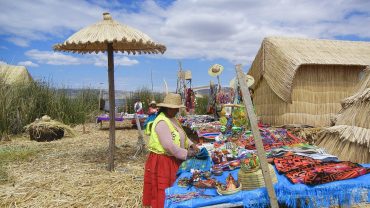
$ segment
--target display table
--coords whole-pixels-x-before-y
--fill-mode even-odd
[[[110,119],[109,115],[105,114],[103,114],[101,115],[96,117],[96,123],[100,123],[104,121],[109,121]],[[124,121],[124,118],[121,116],[117,117],[115,117],[115,121]]]
[[[309,186],[302,184],[292,184],[284,175],[280,175],[276,172],[278,183],[274,185],[276,194],[279,204],[283,204],[289,207],[328,207],[337,205],[344,206],[366,202],[370,202],[370,174],[365,175],[352,179],[339,181],[313,186]],[[165,207],[197,207],[226,204],[230,207],[233,203],[235,206],[254,207],[266,207],[270,205],[266,188],[261,188],[249,191],[241,191],[233,195],[219,196],[215,189],[196,189],[195,187],[187,188],[183,188],[178,186],[176,181],[172,187],[166,189],[166,196]],[[179,202],[175,202],[167,198],[174,194],[182,194],[190,192],[199,192],[204,195],[212,197],[206,198],[201,197]],[[236,180],[239,170],[234,170],[232,171],[225,171],[222,176],[212,176],[223,183],[230,172]],[[179,175],[178,179],[191,176],[191,172],[186,172]],[[365,164],[364,167],[370,167],[370,164]]]

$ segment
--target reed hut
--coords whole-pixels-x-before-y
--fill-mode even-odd
[[[317,145],[324,148],[330,153],[338,156],[340,160],[346,160],[359,163],[370,163],[370,68],[368,68],[363,79],[361,80],[357,90],[357,93],[343,100],[342,104],[342,108],[338,115],[335,117],[334,126],[325,129],[319,133],[318,138]]]
[[[8,85],[17,84],[27,84],[34,80],[32,78],[25,66],[19,66],[4,64],[0,64],[0,77],[5,84],[10,84]]]
[[[340,101],[345,98],[353,94],[356,83],[358,83],[360,74],[370,63],[370,42],[361,42],[330,40],[272,37],[264,39],[248,73],[254,77],[256,81],[252,87],[254,90],[254,103],[256,111],[262,122],[277,126],[290,124],[316,126],[318,127],[330,125],[330,117],[339,112],[341,108]]]

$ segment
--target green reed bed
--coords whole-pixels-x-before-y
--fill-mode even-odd
[[[92,118],[97,114],[98,92],[97,90],[86,89],[80,90],[76,93],[72,95],[71,90],[61,90],[54,88],[45,82],[34,82],[27,84],[7,85],[4,80],[0,80],[0,140],[10,134],[17,134],[22,132],[24,126],[45,115],[49,115],[53,119],[63,122],[63,123],[71,125],[84,123]]]
[[[148,106],[151,101],[154,100],[158,103],[163,101],[164,95],[163,93],[156,92],[152,92],[150,89],[143,87],[131,93],[130,94],[130,95],[125,98],[126,102],[126,107],[122,110],[125,111],[129,113],[134,113],[134,105],[137,99],[139,99],[143,104],[143,109],[148,109],[149,106]]]

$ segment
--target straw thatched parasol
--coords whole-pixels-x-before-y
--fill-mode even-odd
[[[90,53],[107,52],[108,56],[108,72],[109,92],[110,126],[109,158],[109,163],[108,168],[110,171],[114,169],[114,158],[115,136],[115,115],[114,108],[115,110],[114,77],[114,67],[113,52],[125,52],[134,54],[151,54],[164,53],[166,49],[165,46],[154,42],[150,37],[143,33],[126,25],[123,25],[116,21],[114,21],[109,13],[103,13],[103,20],[93,25],[84,28],[77,32],[67,39],[64,43],[55,45],[53,50],[63,51],[67,51],[75,53]]]

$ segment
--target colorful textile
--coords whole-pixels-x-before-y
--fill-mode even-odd
[[[183,162],[182,163],[178,170],[177,175],[180,175],[181,173],[190,171],[191,169],[195,169],[203,171],[209,171],[211,168],[212,164],[211,159],[207,150],[205,149],[207,148],[202,148],[200,152],[193,158],[187,160]]]
[[[296,146],[292,147],[288,146],[284,146],[280,148],[275,148],[270,151],[268,155],[268,157],[279,157],[284,156],[287,152],[291,152],[297,155],[309,157],[313,159],[320,160],[324,162],[334,161],[338,161],[338,158],[325,152],[324,149],[314,146],[307,144],[301,144],[300,146]]]
[[[167,196],[166,198],[176,203],[180,202],[185,201],[196,198],[209,198],[213,197],[209,195],[205,195],[201,193],[197,192],[188,192],[190,193],[179,194],[175,194]]]
[[[281,158],[274,158],[273,161],[279,173],[283,173],[292,183],[303,183],[309,185],[314,185],[353,178],[369,173],[370,169],[365,168],[358,164],[346,161],[344,162],[324,162],[307,157],[294,155],[289,155]]]
[[[181,162],[175,158],[163,155],[152,153],[150,153],[146,162],[145,167],[144,177],[143,198],[143,206],[150,206],[153,208],[160,208],[164,207],[165,195],[165,189],[170,187],[174,183],[176,179],[176,173],[178,169]]]
[[[285,129],[280,128],[276,129],[268,130],[270,129],[262,128],[260,126],[260,133],[263,141],[264,149],[267,150],[271,150],[272,148],[276,148],[288,145],[292,145],[304,142],[304,140],[295,136],[290,132]],[[251,137],[247,138],[247,143],[245,147],[247,149],[256,149],[254,140],[253,136],[249,136]]]
[[[331,207],[350,207],[353,205],[366,202],[370,203],[370,174],[347,180],[338,181],[314,186],[308,186],[304,184],[293,184],[283,175],[276,174],[279,183],[273,185],[274,187],[279,204],[283,204],[287,207],[313,208],[322,207],[328,208]],[[215,189],[204,189],[200,190],[195,187],[179,187],[176,181],[174,185],[166,190],[166,196],[172,196],[175,194],[185,194],[191,192],[197,192],[214,197],[205,199],[201,197],[192,198],[190,200],[175,202],[166,197],[165,208],[191,208],[215,205],[220,206],[225,203],[229,206],[231,202],[235,207],[238,206],[248,208],[258,208],[269,207],[269,199],[267,191],[265,187],[247,191],[241,191],[235,194],[222,196],[218,195]],[[217,181],[225,181],[228,173],[224,172],[222,176],[214,176]],[[192,173],[188,172],[184,172],[177,180],[185,177],[190,178]],[[230,171],[230,172],[236,180],[239,170]],[[365,164],[364,167],[370,167],[370,164]]]

